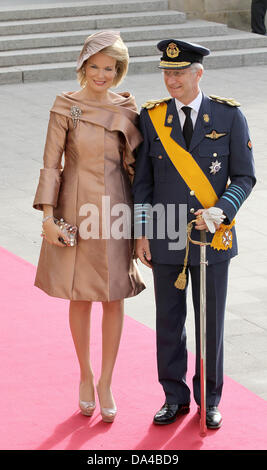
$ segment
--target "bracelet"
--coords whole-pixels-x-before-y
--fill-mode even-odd
[[[44,219],[43,217],[42,224],[48,220],[49,219],[54,217],[52,216],[46,216]]]

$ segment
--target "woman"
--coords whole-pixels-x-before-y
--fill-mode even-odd
[[[125,204],[127,209],[132,208],[131,189],[130,183],[133,175],[134,158],[132,153],[142,139],[137,127],[137,108],[134,98],[128,93],[113,93],[110,88],[119,84],[127,73],[129,59],[128,51],[118,32],[102,31],[87,37],[77,63],[77,74],[81,89],[75,92],[69,92],[58,95],[51,110],[44,155],[44,167],[41,172],[33,207],[43,211],[43,241],[35,281],[35,285],[50,295],[70,299],[69,314],[70,327],[80,367],[79,405],[83,415],[92,416],[95,406],[94,376],[90,361],[90,314],[93,301],[101,301],[103,309],[102,328],[102,367],[97,389],[102,417],[105,422],[113,422],[117,411],[111,388],[112,375],[119,346],[123,323],[123,299],[139,294],[145,287],[133,259],[133,241],[130,236],[123,238],[109,236],[108,225],[116,219],[108,212],[106,202],[110,205],[110,212],[118,204]],[[68,238],[52,218],[62,218],[68,223],[79,228],[76,246],[67,246]],[[63,169],[61,164],[63,152],[65,157]],[[95,224],[98,220],[100,226],[95,231]],[[106,203],[103,213],[103,199]]]

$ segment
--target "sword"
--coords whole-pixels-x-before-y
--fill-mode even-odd
[[[187,262],[189,246],[189,242],[200,246],[200,402],[200,435],[205,437],[207,433],[206,418],[206,267],[208,263],[206,259],[206,246],[211,244],[206,241],[206,230],[200,230],[200,241],[192,240],[191,235],[193,224],[197,220],[193,220],[187,224],[187,237],[188,237],[183,271],[179,275],[174,285],[179,289],[185,289],[186,285],[186,276],[185,271]]]
[[[206,259],[206,231],[201,229],[200,235],[200,239],[201,243],[200,246],[200,386],[201,402],[200,425],[200,435],[205,437],[207,432],[206,419],[206,267],[208,263]]]

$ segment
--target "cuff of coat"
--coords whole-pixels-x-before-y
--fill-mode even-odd
[[[149,226],[151,206],[152,205],[144,203],[138,204],[140,203],[135,203],[134,206],[134,238],[139,238],[145,236],[149,239],[148,231],[149,233]]]
[[[61,175],[62,169],[45,168],[40,170],[40,176],[38,185],[33,204],[33,208],[39,210],[43,210],[43,204],[52,205],[50,206],[57,207],[58,196],[61,182]]]
[[[222,197],[215,205],[215,207],[217,207],[223,210],[223,212],[226,217],[225,221],[222,223],[229,224],[230,224],[236,215],[238,208],[233,205],[234,203],[231,201],[226,199],[222,199]]]

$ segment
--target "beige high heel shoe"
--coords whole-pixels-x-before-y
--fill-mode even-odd
[[[92,416],[96,407],[96,403],[93,401],[88,401],[90,402],[79,400],[79,407],[81,411],[82,414],[89,417]]]
[[[114,407],[110,408],[102,407],[101,404],[98,389],[98,384],[97,387],[96,387],[100,405],[100,410],[103,422],[111,423],[113,422],[115,418],[117,413],[117,408],[115,404]]]
[[[79,407],[82,414],[89,417],[92,416],[96,407],[96,403],[94,400],[90,401],[84,401],[79,398]]]
[[[117,413],[117,409],[116,407],[112,408],[104,408],[100,407],[100,408],[102,419],[104,422],[111,423],[113,422]]]

